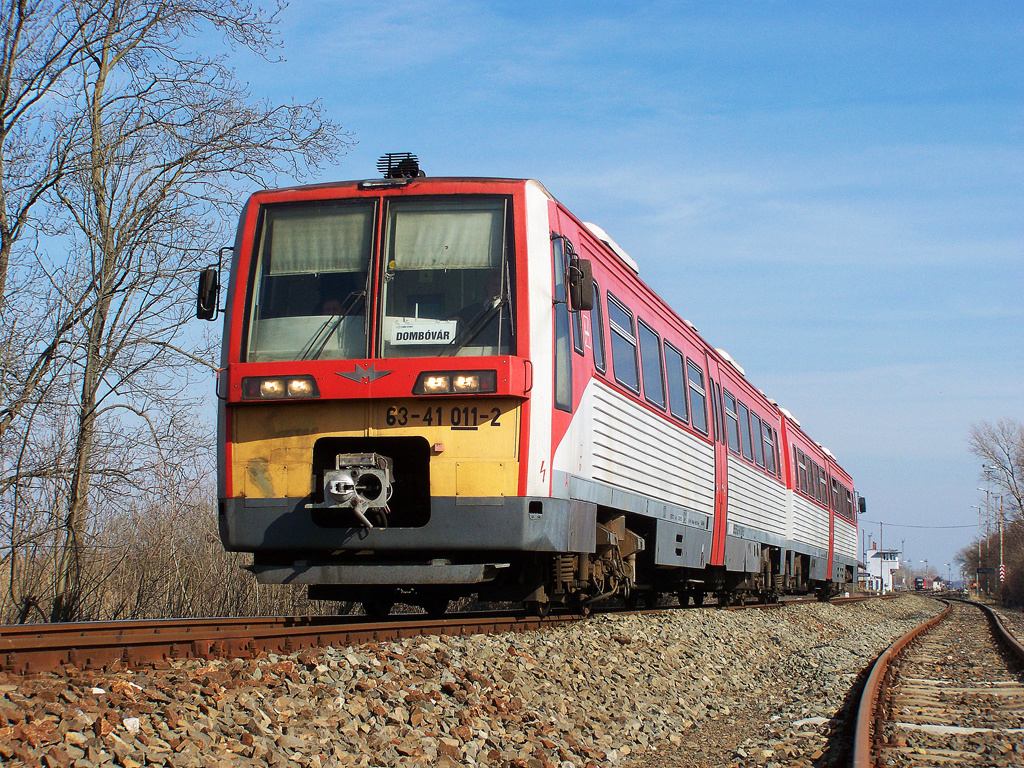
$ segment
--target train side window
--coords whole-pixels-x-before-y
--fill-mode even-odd
[[[605,356],[605,341],[603,312],[599,287],[595,280],[594,289],[593,309],[590,311],[592,346],[595,366],[597,370],[603,373],[606,369]]]
[[[670,413],[676,418],[686,423],[688,420],[687,390],[684,369],[684,357],[682,353],[665,341],[664,352],[667,376]]]
[[[798,473],[798,488],[804,495],[809,495],[808,478],[808,471],[806,461],[806,457],[800,449],[794,449],[796,453]]]
[[[762,423],[765,464],[766,468],[771,474],[776,474],[775,447],[772,428],[766,423]]]
[[[569,311],[566,302],[565,269],[565,248],[562,236],[552,236],[554,284],[554,298],[556,303],[553,308],[555,324],[554,353],[554,405],[557,409],[571,412],[573,396],[572,391],[572,370]]]
[[[740,443],[739,426],[736,399],[728,390],[724,390],[726,425],[727,438],[729,449],[738,455],[740,452]]]
[[[748,408],[741,402],[739,402],[739,417],[742,441],[742,455],[749,460],[753,460],[753,456],[752,443],[750,429],[750,416]]]
[[[648,401],[662,408],[665,408],[665,394],[663,374],[663,363],[661,355],[661,345],[659,336],[641,320],[638,320],[638,332],[644,395]]]
[[[691,417],[693,427],[706,435],[708,434],[706,392],[704,386],[703,370],[691,360],[687,359],[687,367],[689,387],[689,396]]]
[[[638,369],[638,357],[633,315],[609,293],[608,310],[609,324],[612,332],[611,339],[612,360],[614,377],[619,383],[637,393],[640,392]]]
[[[719,421],[719,429],[721,433],[720,440],[723,444],[726,440],[725,435],[725,428],[724,409],[722,405],[722,389],[720,384],[716,382],[715,385],[719,416],[718,423]]]
[[[818,501],[827,506],[828,504],[828,493],[827,478],[824,469],[820,468],[818,469],[819,475],[819,482],[818,486],[819,492]]]
[[[774,441],[774,452],[776,464],[776,476],[781,479],[782,464],[781,459],[781,450],[777,432],[773,429],[771,430]]]
[[[756,465],[762,468],[765,467],[763,451],[762,423],[759,417],[755,414],[751,412],[752,443],[754,451],[754,460]]]
[[[839,486],[838,482],[835,478],[831,478],[830,486],[831,488],[831,492],[830,507],[834,510],[838,511],[839,493]]]
[[[573,339],[573,348],[576,353],[582,355],[584,352],[584,342],[583,311],[571,312],[573,331],[572,337]]]

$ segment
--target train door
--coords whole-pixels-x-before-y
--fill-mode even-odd
[[[714,523],[711,565],[724,565],[727,522],[728,482],[728,454],[725,443],[724,422],[722,414],[721,380],[718,362],[706,355],[709,378],[707,393],[711,403],[710,414],[713,427],[709,432],[714,441],[715,483]]]
[[[572,333],[572,320],[567,301],[566,270],[567,261],[574,251],[579,233],[552,203],[550,243],[551,255],[552,304],[551,308],[552,358],[550,362],[552,379],[552,407],[550,413],[550,427],[551,441],[549,459],[549,466],[552,471],[551,492],[553,496],[568,496],[568,471],[573,463],[570,456],[574,450],[563,451],[557,460],[562,466],[555,466],[559,446],[569,437],[578,394],[574,373],[577,364]],[[558,487],[554,470],[560,471],[559,477],[566,487]]]

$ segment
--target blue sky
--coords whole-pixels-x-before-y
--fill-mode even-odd
[[[644,276],[715,346],[726,348],[758,386],[795,413],[809,432],[837,455],[869,502],[868,520],[886,522],[885,547],[904,545],[909,557],[943,567],[976,532],[971,529],[904,527],[976,525],[980,463],[967,452],[966,434],[975,421],[1024,416],[1024,5],[1016,2],[746,2],[586,3],[292,0],[281,29],[286,62],[271,66],[238,59],[238,73],[259,97],[322,101],[331,117],[356,135],[357,147],[324,169],[318,180],[373,177],[376,158],[388,150],[417,152],[428,175],[535,177],[582,219],[598,223],[636,259]]]

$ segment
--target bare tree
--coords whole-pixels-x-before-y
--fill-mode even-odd
[[[80,34],[75,3],[43,0],[3,0],[0,4],[0,147],[0,308],[4,306],[12,251],[19,238],[33,227],[33,210],[39,208],[45,194],[60,178],[67,158],[69,137],[66,126],[56,119],[50,99],[67,81],[70,72],[82,62],[85,41]]]
[[[987,421],[982,421],[972,426],[968,440],[971,451],[987,466],[995,469],[995,474],[1003,493],[1003,501],[1008,513],[1012,518],[1024,520],[1024,424],[1012,419],[1001,419],[994,425]]]
[[[210,447],[208,424],[196,419],[197,373],[214,360],[211,340],[189,334],[195,272],[230,233],[241,185],[266,186],[281,171],[300,177],[349,146],[350,136],[325,119],[318,104],[276,105],[255,99],[235,78],[224,55],[202,55],[196,42],[205,32],[218,32],[231,50],[242,48],[269,59],[281,4],[267,13],[246,0],[83,0],[64,2],[4,0],[4,63],[3,182],[0,269],[0,295],[8,276],[13,244],[27,232],[47,235],[66,248],[66,258],[50,260],[44,248],[25,249],[19,279],[45,298],[52,320],[33,326],[32,343],[22,344],[11,333],[0,366],[0,491],[9,605],[22,617],[48,603],[51,620],[78,618],[87,612],[117,613],[99,585],[108,575],[123,572],[126,543],[113,534],[155,507],[156,497],[196,505],[194,494],[156,493],[154,485],[174,476],[176,488],[194,487],[197,468],[186,459]]]

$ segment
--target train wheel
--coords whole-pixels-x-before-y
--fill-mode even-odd
[[[421,605],[429,616],[436,618],[444,615],[447,611],[450,605],[450,601],[449,597],[439,596],[426,599],[421,602]]]
[[[379,596],[363,602],[363,609],[367,616],[374,618],[385,618],[390,614],[395,602],[394,598],[390,596]]]
[[[529,600],[525,602],[525,607],[527,614],[541,618],[546,618],[549,614],[551,609],[551,605],[550,601],[541,601]]]
[[[641,610],[654,607],[657,602],[657,594],[649,591],[633,591],[623,599],[628,610]]]
[[[703,590],[695,590],[690,593],[693,601],[693,605],[698,607],[702,606],[706,598],[706,592]]]

